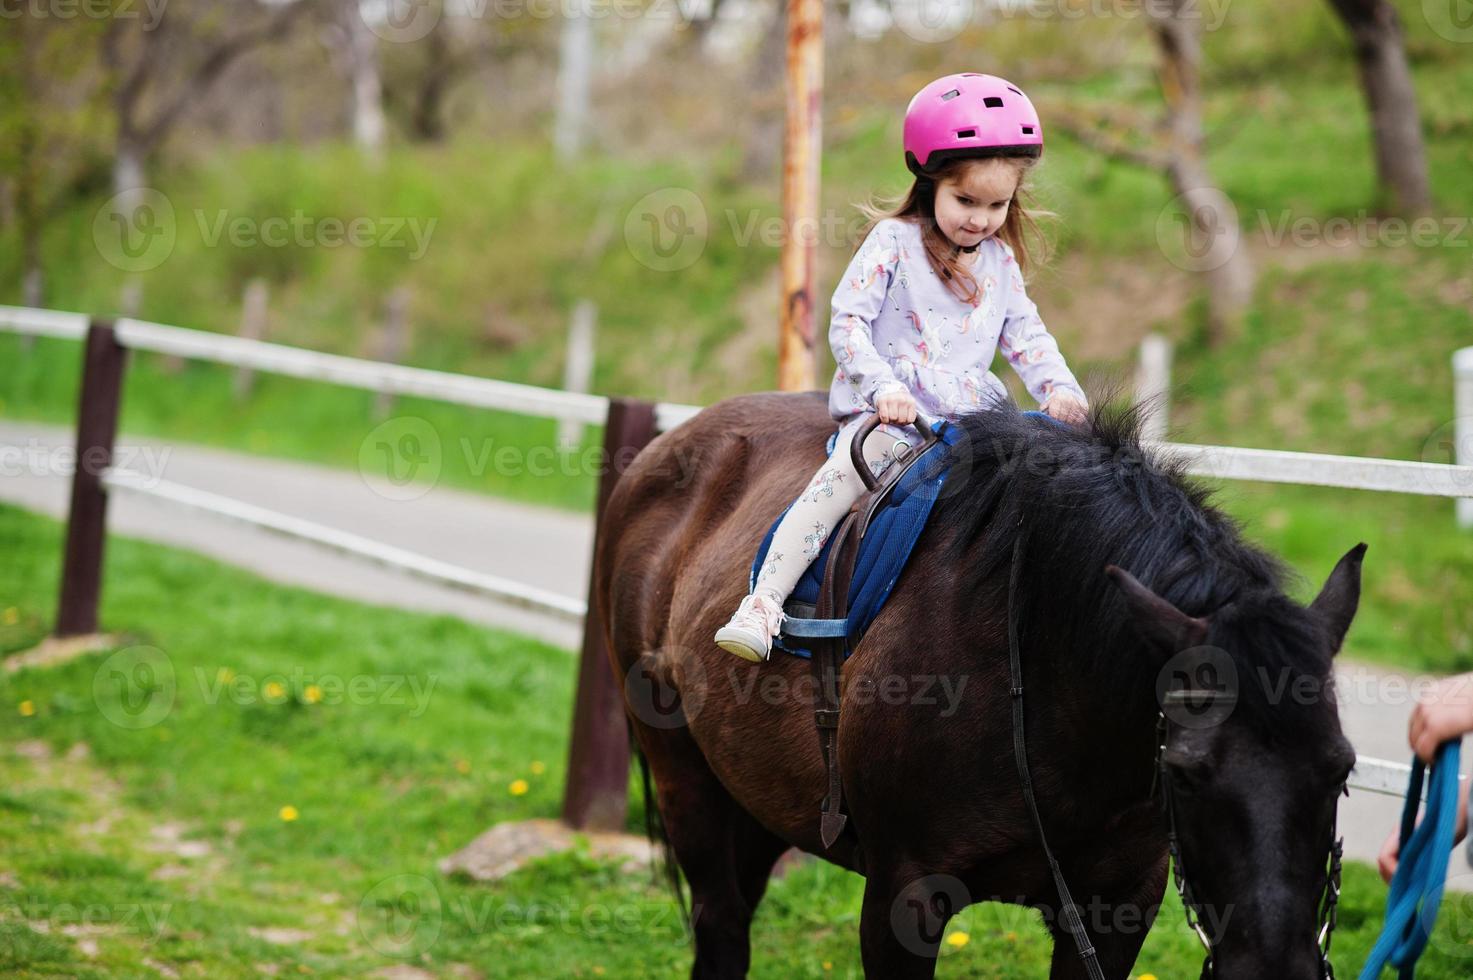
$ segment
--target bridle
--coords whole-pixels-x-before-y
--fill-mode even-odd
[[[1184,909],[1187,922],[1203,945],[1205,955],[1201,975],[1202,980],[1209,980],[1215,976],[1212,939],[1201,923],[1200,910],[1184,868],[1175,817],[1171,777],[1165,762],[1165,753],[1171,722],[1164,708],[1170,706],[1233,703],[1236,695],[1226,691],[1191,689],[1179,689],[1166,692],[1156,726],[1156,748],[1152,796],[1159,784],[1163,814],[1167,823],[1169,849],[1174,883]],[[1319,924],[1317,939],[1321,980],[1334,980],[1335,976],[1330,957],[1330,946],[1337,919],[1337,908],[1341,890],[1341,873],[1344,839],[1338,836],[1338,799],[1340,795],[1348,795],[1348,784],[1341,784],[1331,825],[1328,864],[1319,902]]]

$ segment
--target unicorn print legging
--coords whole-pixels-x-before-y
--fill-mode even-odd
[[[864,486],[852,463],[850,448],[852,436],[859,426],[849,425],[836,441],[835,449],[785,515],[776,530],[756,582],[754,592],[765,593],[781,607],[809,566],[819,554],[829,535],[864,491]],[[865,458],[876,475],[881,475],[906,452],[907,442],[889,426],[882,426],[871,433],[864,445]]]

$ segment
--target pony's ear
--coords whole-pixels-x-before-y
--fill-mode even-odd
[[[1132,574],[1114,565],[1107,565],[1105,571],[1122,593],[1137,629],[1159,652],[1169,657],[1183,650],[1200,645],[1205,641],[1208,631],[1207,619],[1189,616],[1139,582]]]
[[[1361,573],[1363,558],[1368,546],[1363,541],[1345,554],[1336,565],[1319,594],[1308,608],[1318,616],[1328,631],[1332,642],[1332,652],[1338,653],[1358,608],[1361,586]]]

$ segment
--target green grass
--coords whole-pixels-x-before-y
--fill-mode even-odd
[[[184,552],[115,537],[109,544],[103,621],[123,645],[58,666],[0,674],[0,968],[9,977],[130,977],[165,967],[187,977],[252,977],[266,963],[289,975],[353,976],[400,962],[450,977],[461,966],[491,977],[679,977],[689,970],[690,949],[671,898],[644,873],[625,873],[580,851],[542,860],[491,886],[439,874],[436,862],[495,822],[558,815],[575,664],[568,652],[452,619],[374,608],[275,585]],[[754,977],[859,977],[857,930],[863,881],[834,866],[809,862],[773,883],[753,926]],[[48,632],[62,534],[52,521],[0,506],[0,652],[27,648]],[[1009,905],[968,908],[949,929],[968,941],[946,946],[940,976],[1020,979],[1044,975],[1050,949],[1036,914]],[[1364,959],[1379,926],[1385,890],[1370,868],[1350,865],[1335,946],[1342,971]],[[1167,978],[1195,975],[1197,951],[1175,898],[1169,896],[1137,969]],[[1464,975],[1473,898],[1451,895],[1420,975],[1435,980]],[[635,791],[629,827],[642,823]],[[529,784],[522,796],[509,792],[517,778]]]
[[[412,287],[410,364],[559,386],[567,318],[580,297],[600,305],[594,391],[696,403],[771,386],[775,371],[776,246],[742,242],[732,228],[779,215],[777,187],[740,178],[738,133],[645,159],[594,154],[559,170],[546,143],[530,139],[397,147],[383,168],[368,167],[345,145],[255,146],[155,168],[175,212],[176,241],[166,262],[140,276],[142,317],[234,333],[244,282],[258,276],[271,284],[271,340],[341,353],[369,354],[383,297],[396,284]],[[1172,433],[1183,441],[1447,462],[1452,406],[1451,352],[1473,339],[1473,229],[1452,243],[1350,250],[1253,247],[1262,277],[1242,330],[1207,349],[1199,300],[1177,321],[1147,324],[1177,341]],[[585,511],[594,499],[597,460],[553,450],[554,423],[400,398],[385,430],[366,393],[266,376],[243,402],[231,397],[229,370],[139,356],[130,368],[122,424],[129,432],[350,467],[370,468],[385,445],[428,430],[428,460],[452,486]],[[1360,218],[1377,206],[1366,117],[1346,37],[1326,5],[1288,6],[1241,0],[1204,40],[1210,166],[1236,205],[1249,242],[1284,218]],[[1400,666],[1444,670],[1473,668],[1468,535],[1454,532],[1448,501],[1292,487],[1231,487],[1227,506],[1317,586],[1339,555],[1361,538],[1371,543],[1364,605],[1350,652]],[[1046,308],[1067,298],[1085,315],[1050,323],[1067,355],[1107,328],[1087,320],[1095,302],[1108,305],[1121,275],[1176,277],[1155,236],[1171,193],[1162,177],[1098,156],[1056,130],[1036,186],[1043,206],[1055,211],[1060,260],[1086,260],[1038,277],[1034,293]],[[961,35],[1045,101],[1113,101],[1150,113],[1160,109],[1144,24],[1007,18]],[[841,216],[870,191],[900,191],[898,104],[936,69],[925,49],[900,71],[876,76],[862,45],[836,61],[827,95],[823,206]],[[1473,216],[1473,60],[1434,33],[1413,3],[1404,14],[1439,216]],[[408,248],[210,244],[210,228],[222,209],[232,217],[409,218],[432,230],[422,257]],[[105,260],[92,235],[100,195],[62,213],[44,242],[52,306],[103,313],[114,311],[127,276]],[[27,353],[13,336],[0,337],[0,417],[72,421],[79,356],[76,344],[42,341]],[[643,197],[687,187],[704,205],[711,227],[699,259],[681,271],[660,271],[624,233]],[[0,229],[0,300],[17,301],[21,277],[12,230]],[[826,242],[819,250],[819,293],[825,296],[848,253],[848,242]],[[1070,357],[1078,372],[1129,370],[1127,344],[1112,361]],[[583,448],[597,447],[600,431],[588,429]]]

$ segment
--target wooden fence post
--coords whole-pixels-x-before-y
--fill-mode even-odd
[[[106,527],[107,495],[100,478],[103,470],[110,465],[117,427],[126,350],[117,343],[112,320],[92,319],[85,340],[76,433],[76,457],[55,634],[60,637],[96,633]]]
[[[612,669],[595,593],[594,571],[591,567],[583,640],[562,814],[564,822],[575,829],[621,830],[626,816],[630,756],[623,696]],[[636,452],[656,436],[655,405],[631,399],[614,398],[610,402],[603,441],[608,463],[601,476],[597,500],[594,555],[604,534],[603,515],[614,486]]]
[[[247,284],[243,294],[242,311],[238,336],[252,340],[262,340],[266,337],[269,312],[269,288],[265,279],[253,278]],[[239,366],[236,370],[233,386],[233,394],[237,401],[247,400],[254,388],[255,374],[253,369]]]

